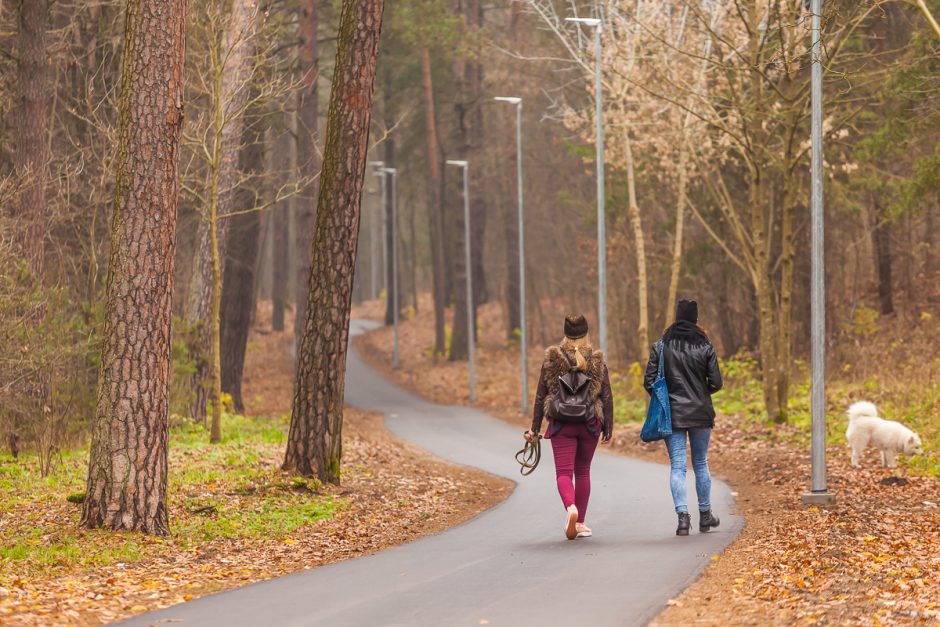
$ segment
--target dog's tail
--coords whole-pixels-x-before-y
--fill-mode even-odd
[[[860,401],[851,405],[847,411],[847,414],[850,422],[855,419],[861,417],[878,417],[877,407],[873,403],[866,401]]]

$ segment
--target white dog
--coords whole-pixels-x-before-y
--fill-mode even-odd
[[[896,455],[900,453],[906,455],[922,455],[922,439],[914,432],[900,423],[879,417],[875,405],[865,400],[851,405],[847,411],[849,422],[846,432],[846,438],[852,450],[851,462],[854,467],[860,467],[859,458],[869,443],[880,449],[884,466],[890,468],[896,467]]]

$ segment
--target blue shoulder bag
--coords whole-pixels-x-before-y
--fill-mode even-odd
[[[650,400],[645,421],[640,434],[641,439],[645,442],[651,442],[665,438],[672,434],[671,412],[667,382],[664,375],[665,347],[664,342],[660,339],[660,351],[657,375],[652,387]]]

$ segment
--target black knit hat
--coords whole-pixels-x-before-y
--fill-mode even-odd
[[[583,315],[570,315],[565,317],[564,330],[564,335],[570,339],[576,340],[586,336],[588,332],[588,324]]]
[[[677,304],[676,311],[676,321],[685,321],[693,323],[698,323],[698,306],[696,300],[684,299],[680,299]]]

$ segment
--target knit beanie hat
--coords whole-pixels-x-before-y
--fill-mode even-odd
[[[577,340],[588,334],[588,324],[583,315],[570,315],[565,317],[564,330],[564,335],[570,339]]]
[[[676,311],[676,321],[685,321],[693,323],[693,324],[698,322],[698,308],[696,300],[684,299],[680,299],[677,304]]]

